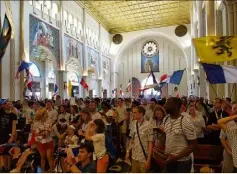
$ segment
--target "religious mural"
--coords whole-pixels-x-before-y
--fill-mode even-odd
[[[30,54],[30,58],[32,58],[40,60],[47,60],[49,55],[48,55],[47,51],[50,51],[55,57],[59,67],[60,63],[60,59],[59,40],[59,30],[55,28],[41,20],[30,14],[29,19],[29,30]]]
[[[89,47],[87,47],[88,57],[88,67],[93,67],[96,72],[95,72],[98,76],[99,74],[99,53],[93,49]]]
[[[149,40],[144,43],[141,49],[141,73],[148,73],[152,70],[154,72],[159,72],[159,47],[157,42],[153,40]]]
[[[82,43],[65,34],[64,37],[64,39],[65,47],[64,47],[66,51],[66,58],[72,57],[78,59],[81,65],[83,65],[82,54],[82,47],[83,47]]]

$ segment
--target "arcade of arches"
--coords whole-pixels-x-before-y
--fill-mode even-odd
[[[163,95],[165,98],[178,92],[180,96],[187,96],[191,95],[214,99],[216,91],[219,97],[232,97],[233,101],[237,99],[237,88],[233,88],[233,84],[221,84],[210,86],[205,79],[205,73],[200,65],[191,38],[213,35],[237,35],[237,3],[233,1],[218,0],[212,1],[120,1],[36,1],[0,1],[0,16],[2,22],[6,13],[12,26],[12,36],[1,63],[0,72],[0,98],[9,98],[13,100],[23,99],[24,72],[18,80],[14,78],[21,59],[32,63],[30,70],[33,75],[33,91],[29,94],[42,98],[51,98],[54,93],[54,87],[57,83],[59,95],[68,98],[72,95],[76,97],[96,96],[101,97],[115,97],[115,90],[123,89],[123,97],[140,97],[135,87],[142,88],[146,85],[153,84],[153,78],[148,77],[151,65],[158,82],[162,74],[169,74],[177,70],[185,69],[180,85],[176,86],[171,84],[165,86],[162,92],[151,89],[144,92],[145,96]],[[187,30],[181,37],[175,33],[176,26],[183,24]],[[112,40],[115,34],[121,34],[122,38],[120,44]],[[83,77],[89,87],[87,91],[79,84]],[[237,62],[236,60],[220,63],[223,64],[236,66]],[[133,84],[132,91],[125,91],[129,81]],[[69,94],[65,88],[70,82],[73,93]],[[136,78],[136,83],[131,80]]]

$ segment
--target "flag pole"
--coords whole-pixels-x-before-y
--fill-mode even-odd
[[[217,97],[220,98],[217,93],[213,86],[209,81],[208,78],[207,80],[211,86]]]
[[[234,92],[234,90],[236,86],[236,84],[234,84],[232,88],[231,94],[230,97],[231,99]]]

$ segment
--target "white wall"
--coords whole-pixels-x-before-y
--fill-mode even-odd
[[[181,83],[181,87],[179,87],[181,95],[187,95],[187,79],[189,79],[191,74],[190,67],[191,58],[190,60],[191,52],[191,36],[190,25],[186,25],[188,31],[186,35],[182,37],[176,36],[174,31],[177,26],[173,26],[158,28],[136,31],[132,32],[122,33],[123,39],[122,43],[118,45],[111,43],[110,54],[113,66],[113,84],[112,88],[119,88],[119,84],[123,84],[124,89],[127,86],[128,80],[132,75],[140,80],[144,79],[148,74],[140,73],[141,50],[140,50],[142,43],[146,40],[151,39],[155,39],[159,43],[160,47],[160,73],[156,73],[157,78],[163,73],[170,73],[175,70],[186,68],[186,72],[184,73],[183,78]],[[127,79],[121,78],[121,71],[122,63],[125,59],[128,62],[124,62],[125,68],[126,70],[130,69],[128,73],[124,73]],[[169,85],[169,95],[173,90],[172,85]],[[175,49],[175,54],[172,58],[171,54]],[[180,65],[179,67],[177,62],[180,57]],[[113,36],[111,34],[111,39]]]
[[[152,39],[156,40],[159,45],[159,68],[160,72],[155,73],[155,76],[159,79],[161,75],[166,74],[172,74],[176,70],[180,70],[186,68],[186,63],[185,56],[181,49],[177,45],[173,43],[165,37],[158,36],[154,37],[144,37],[140,39],[133,43],[124,50],[117,59],[115,67],[118,73],[118,80],[116,84],[116,88],[117,86],[118,90],[121,83],[124,91],[129,81],[133,76],[139,79],[141,83],[145,79],[146,79],[149,73],[141,73],[141,51],[143,43],[148,40]],[[180,95],[187,95],[187,88],[186,73],[185,71],[183,78],[179,87],[179,91]],[[174,95],[173,88],[174,90],[174,85],[169,84],[168,89],[168,95]]]

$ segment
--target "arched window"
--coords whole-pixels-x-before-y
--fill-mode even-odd
[[[78,27],[78,21],[75,17],[73,22],[75,27]]]
[[[68,78],[71,82],[78,83],[79,83],[79,80],[77,74],[74,72],[69,72]]]
[[[30,70],[30,73],[35,77],[41,77],[41,75],[40,71],[38,67],[35,63],[31,62],[29,63],[32,63],[29,70]]]
[[[48,77],[50,79],[55,79],[55,74],[53,68],[50,72],[49,70]]]
[[[48,1],[44,1],[44,9],[43,9],[45,14],[49,15],[47,14],[49,14],[49,9],[51,9],[51,1],[47,0]]]
[[[79,34],[82,34],[81,30],[82,32],[82,24],[79,20],[78,24],[78,28],[77,29]]]
[[[66,22],[64,22],[65,27],[66,25],[66,23],[68,21],[67,16],[68,18],[68,15],[66,11],[64,11],[64,21],[66,21]]]
[[[43,3],[43,1],[42,0],[40,1],[36,1],[35,3],[35,7],[39,10],[41,10],[41,7]]]
[[[158,96],[160,95],[160,92],[159,91],[155,91],[154,88],[151,88],[144,91],[144,96],[154,95],[155,97],[155,95]],[[151,75],[147,80],[147,78],[142,81],[142,88],[146,87],[144,86],[147,85],[152,85],[153,83],[153,79]],[[157,78],[156,80],[158,82],[159,82]]]
[[[55,3],[53,3],[52,8],[52,18],[55,19],[56,17],[57,12],[58,14],[58,5]]]
[[[71,28],[71,24],[73,24],[73,19],[71,14],[69,14],[68,17],[68,27]]]

